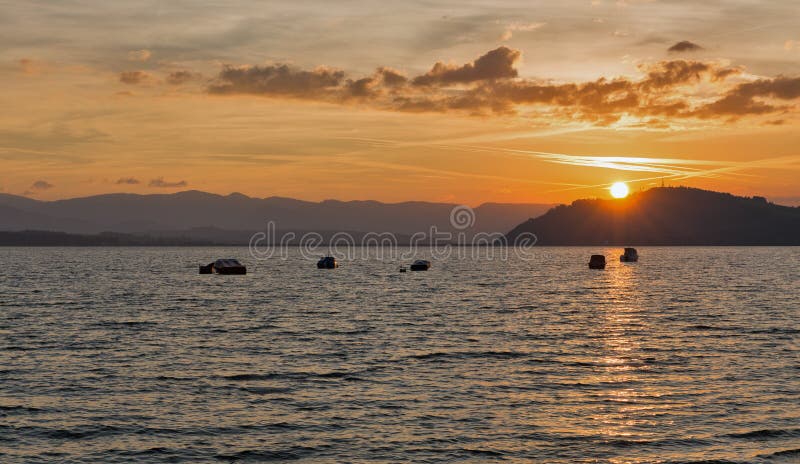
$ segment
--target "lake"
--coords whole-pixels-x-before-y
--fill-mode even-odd
[[[255,462],[296,460],[310,462],[530,462],[575,463],[800,462],[800,248],[640,247],[640,263],[619,263],[620,248],[539,247],[526,259],[436,258],[430,271],[399,273],[400,260],[369,258],[342,261],[339,270],[320,270],[292,248],[287,259],[254,260],[245,248],[0,248],[0,461],[7,463],[66,462]],[[247,276],[198,275],[198,266],[222,257],[236,257],[249,267]],[[586,264],[591,253],[604,253],[610,260],[606,271],[591,271]]]

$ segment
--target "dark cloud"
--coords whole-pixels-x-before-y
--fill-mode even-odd
[[[445,85],[459,83],[468,83],[482,80],[512,78],[517,77],[518,73],[514,65],[521,55],[519,51],[504,46],[490,51],[472,62],[461,66],[449,65],[438,61],[429,72],[414,79],[412,84],[420,86]]]
[[[164,188],[176,188],[185,187],[188,185],[186,181],[183,180],[175,182],[169,182],[164,180],[162,176],[149,181],[149,187]]]
[[[722,67],[714,63],[707,62],[680,60],[673,60],[671,61],[664,61],[651,65],[640,66],[640,69],[646,73],[646,77],[642,87],[662,88],[685,84],[694,83],[700,81],[704,78],[714,81],[722,80],[742,71],[738,68]]]
[[[138,179],[130,177],[124,177],[124,178],[117,179],[116,184],[121,185],[136,185],[141,183]]]
[[[394,92],[398,88],[403,86],[408,82],[408,78],[400,72],[384,67],[377,69],[372,76],[354,80],[348,78],[345,82],[342,98],[363,98],[370,97],[374,98],[386,93]]]
[[[151,75],[143,71],[137,71],[127,71],[119,73],[119,82],[130,85],[135,85],[143,83],[148,81],[151,79]]]
[[[201,75],[197,73],[185,70],[171,72],[167,75],[166,80],[168,84],[177,86],[196,79],[200,79]]]
[[[412,112],[459,112],[472,115],[538,114],[542,117],[591,122],[598,125],[612,124],[627,116],[638,117],[641,127],[666,127],[666,118],[729,118],[750,114],[767,114],[785,110],[787,106],[774,104],[774,100],[789,100],[800,98],[800,78],[780,77],[736,84],[731,77],[743,75],[743,68],[712,62],[678,59],[640,65],[641,78],[635,79],[622,77],[610,79],[602,78],[593,81],[560,83],[520,78],[514,66],[521,54],[516,50],[501,46],[462,66],[437,63],[426,73],[410,78],[390,68],[380,67],[371,75],[359,78],[346,76],[344,72],[328,68],[319,68],[309,71],[282,65],[243,67],[225,66],[208,92],[216,94],[254,94],[267,96],[311,99],[320,101],[366,105],[385,110]]]
[[[672,53],[689,52],[693,52],[700,51],[704,49],[703,47],[699,45],[689,41],[681,41],[668,48],[668,52]]]
[[[218,76],[218,82],[209,87],[209,92],[217,94],[226,94],[243,93],[267,95],[281,95],[305,98],[312,98],[319,95],[329,89],[338,87],[344,80],[345,75],[343,71],[327,68],[319,68],[309,71],[294,68],[287,65],[271,65],[267,66],[237,67],[225,66]]]
[[[761,79],[747,83],[741,84],[733,91],[739,94],[752,97],[760,96],[765,97],[771,97],[786,100],[800,98],[800,77],[793,78],[781,76],[771,79]]]
[[[54,187],[54,185],[44,180],[37,180],[31,185],[31,189],[38,191],[48,190]]]
[[[387,67],[381,67],[375,72],[381,79],[384,85],[391,87],[395,87],[404,85],[407,83],[408,79],[403,73]]]
[[[782,100],[786,101],[800,98],[800,77],[793,78],[780,76],[770,79],[760,79],[755,81],[740,84],[728,92],[725,96],[714,102],[705,106],[699,110],[698,114],[704,117],[712,117],[718,115],[728,115],[732,116],[755,115],[772,113],[788,109],[787,105],[766,102],[762,99]]]

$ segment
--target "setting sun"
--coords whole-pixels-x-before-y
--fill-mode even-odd
[[[627,185],[623,182],[615,182],[610,188],[611,195],[615,198],[619,199],[627,197],[629,193],[629,189]]]

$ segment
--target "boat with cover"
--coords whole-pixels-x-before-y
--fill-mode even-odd
[[[620,256],[620,262],[638,262],[638,253],[635,248],[625,247],[624,250],[624,254]]]
[[[334,257],[327,256],[320,259],[317,263],[317,269],[331,269],[338,268],[338,263]]]
[[[431,267],[431,263],[429,261],[425,260],[417,260],[409,267],[413,271],[426,271]]]
[[[606,265],[606,260],[604,255],[592,255],[588,264],[590,269],[605,269]]]
[[[219,259],[214,262],[204,266],[200,264],[199,271],[200,274],[210,274],[214,273],[226,275],[242,275],[246,274],[246,267],[240,263],[237,259],[231,258],[226,259]]]

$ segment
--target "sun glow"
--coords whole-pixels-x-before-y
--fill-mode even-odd
[[[629,193],[629,189],[627,185],[623,182],[615,182],[610,188],[610,190],[612,197],[619,199],[627,197]]]

